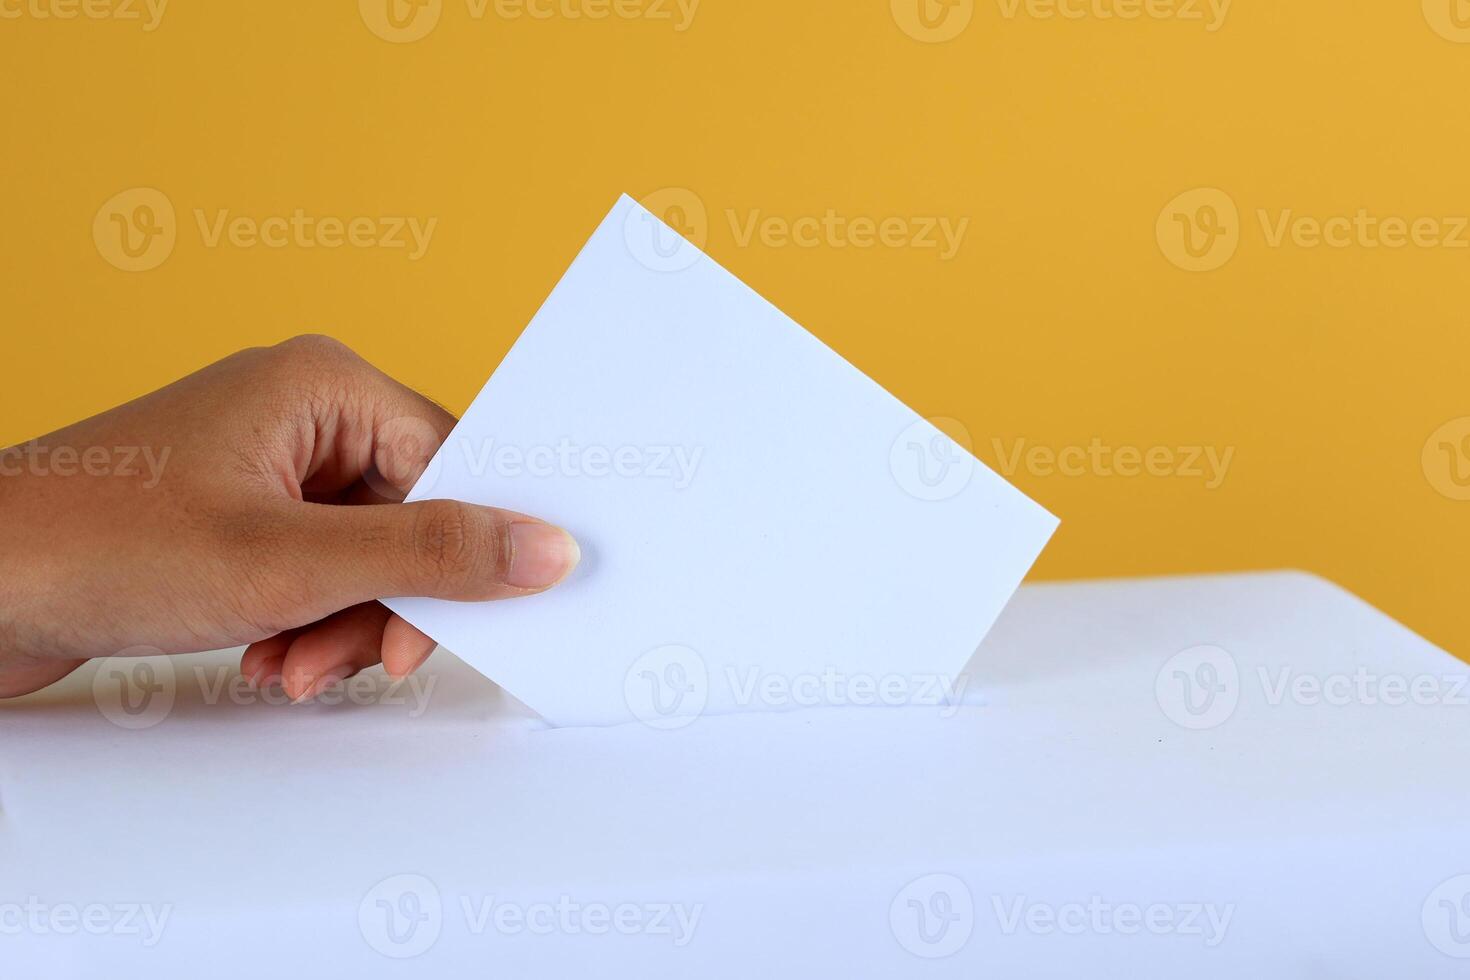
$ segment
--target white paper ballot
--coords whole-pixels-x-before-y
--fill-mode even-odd
[[[408,499],[449,498],[520,511],[566,527],[583,546],[583,562],[564,584],[540,596],[484,604],[401,597],[386,604],[556,725],[641,723],[669,729],[689,724],[701,715],[839,704],[923,704],[960,695],[953,682],[1056,528],[1058,521],[625,195],[618,201],[413,488]]]

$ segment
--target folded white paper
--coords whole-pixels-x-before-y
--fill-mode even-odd
[[[637,720],[659,727],[681,727],[702,714],[829,703],[891,704],[954,696],[954,679],[1057,527],[1055,519],[629,198],[623,196],[608,215],[428,467],[408,499],[450,498],[526,512],[568,528],[582,544],[583,561],[571,578],[546,594],[513,601],[465,604],[420,598],[390,599],[388,605],[555,724],[612,724]]]

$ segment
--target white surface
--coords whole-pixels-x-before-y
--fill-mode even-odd
[[[453,498],[530,513],[569,528],[584,547],[583,565],[551,593],[512,603],[465,604],[425,599],[391,599],[389,606],[545,716],[560,724],[617,723],[643,718],[675,725],[688,716],[771,706],[767,682],[827,697],[823,676],[894,681],[911,690],[951,682],[1054,532],[1057,520],[625,196],[600,226],[430,465],[409,499]]]
[[[284,707],[206,696],[233,659],[209,654],[154,673],[155,698],[121,714],[112,672],[86,668],[61,687],[0,708],[0,928],[9,904],[34,899],[48,909],[141,903],[168,917],[159,942],[119,931],[100,936],[0,932],[0,976],[21,978],[450,977],[933,977],[1452,978],[1470,973],[1470,841],[1464,768],[1470,749],[1465,666],[1334,586],[1305,575],[1272,575],[1023,587],[969,667],[972,706],[947,717],[934,708],[846,708],[704,717],[683,730],[550,728],[443,652],[427,664],[428,710],[392,703]],[[596,935],[475,927],[485,900],[523,909],[564,897],[582,907],[673,906],[700,910],[687,945],[670,932]],[[1162,906],[1179,921],[1196,905],[1229,916],[1221,942],[1207,947],[1208,933],[1125,934],[1116,916],[1074,935],[1044,930],[1048,907],[1066,916],[1095,897],[1118,906]],[[441,907],[413,936],[421,955],[394,960],[379,899],[398,900],[406,880]],[[1197,689],[1190,714],[1174,671],[1197,672],[1205,643],[1225,690],[1208,710]],[[917,935],[912,900],[927,908],[943,892],[958,919],[933,946]],[[1396,704],[1399,681],[1440,703]],[[1035,925],[1002,929],[1020,898]],[[1314,704],[1303,676],[1337,692]],[[1273,704],[1283,669],[1299,688]]]

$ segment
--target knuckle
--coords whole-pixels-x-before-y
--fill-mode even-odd
[[[276,345],[276,350],[298,357],[320,360],[339,359],[347,355],[356,356],[346,345],[329,335],[314,333],[308,333],[292,337]]]
[[[416,566],[424,570],[436,584],[471,590],[482,589],[502,579],[508,565],[507,536],[503,530],[468,505],[454,501],[428,501],[421,507],[414,523],[413,552]]]
[[[267,363],[272,372],[297,384],[313,385],[325,379],[339,379],[353,376],[365,362],[345,344],[329,336],[318,334],[302,334],[282,342],[267,350]]]
[[[266,379],[267,397],[280,404],[284,412],[295,419],[304,416],[314,419],[331,418],[335,408],[346,406],[366,363],[347,346],[334,338],[319,334],[303,334],[284,341],[268,349],[260,365]]]

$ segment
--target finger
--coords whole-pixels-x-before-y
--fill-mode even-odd
[[[254,687],[260,691],[270,690],[277,686],[282,686],[286,654],[283,652],[277,655],[269,657],[262,661],[255,672],[252,681]]]
[[[332,685],[378,662],[384,624],[390,614],[386,608],[377,603],[365,603],[341,611],[302,631],[292,642],[286,654],[282,675],[282,683],[288,696],[298,703],[313,698]]]
[[[291,643],[299,634],[300,630],[288,630],[249,645],[241,656],[240,672],[255,689],[265,688],[274,680],[278,680],[284,658]]]
[[[312,424],[302,430],[311,445],[298,447],[298,480],[304,495],[318,497],[337,493],[362,480],[382,497],[399,500],[413,486],[456,423],[453,415],[428,398],[393,379],[338,342],[324,337],[302,337],[289,340],[274,349],[283,364],[306,378],[318,396],[304,406]]]
[[[334,506],[305,503],[283,505],[281,536],[288,544],[267,561],[266,572],[300,584],[301,621],[309,621],[358,603],[386,597],[415,596],[470,601],[510,598],[540,593],[562,581],[580,561],[580,548],[566,531],[525,515],[448,500],[432,500],[417,503],[373,506]]]
[[[406,677],[415,671],[426,660],[436,647],[434,640],[397,615],[393,615],[388,620],[383,631],[381,651],[381,660],[386,672],[395,679]]]
[[[7,664],[4,671],[0,673],[0,699],[16,697],[37,691],[52,684],[69,674],[82,664],[85,660],[34,660],[26,658],[19,663]]]

